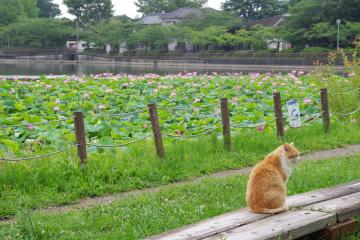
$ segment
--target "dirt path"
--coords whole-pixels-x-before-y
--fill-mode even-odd
[[[206,179],[215,178],[225,178],[231,176],[241,175],[245,175],[249,173],[252,167],[247,167],[240,169],[234,170],[230,170],[218,172],[210,175],[199,177],[194,178],[190,180],[173,183],[156,187],[145,189],[137,190],[133,190],[116,194],[101,197],[89,198],[80,199],[78,202],[70,205],[58,206],[52,207],[36,210],[36,211],[44,213],[61,213],[70,211],[78,209],[85,209],[104,204],[110,204],[114,202],[118,201],[129,196],[135,196],[146,193],[155,193],[165,189],[170,188],[176,186],[182,186],[193,183],[198,183]],[[307,161],[324,160],[335,157],[351,156],[352,155],[360,154],[360,145],[350,145],[343,148],[333,149],[329,150],[317,151],[307,154],[303,156],[303,161]],[[13,222],[14,218],[9,219],[0,220],[0,224],[7,224]]]

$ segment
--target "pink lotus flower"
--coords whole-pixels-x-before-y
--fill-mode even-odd
[[[176,97],[177,93],[176,95],[176,92],[171,92],[170,96],[172,97]]]
[[[263,132],[265,130],[265,126],[263,125],[261,125],[256,128],[258,132]]]
[[[154,93],[158,93],[158,89],[153,89],[152,93],[153,92]]]
[[[35,126],[31,124],[30,124],[26,126],[28,130],[30,130],[31,131],[35,129]]]
[[[108,88],[110,89],[106,89],[105,92],[108,93],[113,93],[114,91],[115,90]]]
[[[52,110],[56,111],[60,111],[60,108],[56,106],[52,108],[54,109]]]
[[[242,90],[241,89],[241,86],[237,86],[236,89],[238,91]]]
[[[304,101],[304,104],[308,105],[312,103],[312,100],[309,98],[304,98],[303,103]]]
[[[143,126],[144,129],[147,129],[148,128],[148,124],[146,123],[144,123]]]
[[[47,89],[51,89],[52,87],[52,85],[45,85],[46,90]]]

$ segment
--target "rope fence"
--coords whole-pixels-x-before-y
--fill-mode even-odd
[[[276,121],[277,137],[283,137],[285,133],[284,128],[284,124],[291,126],[291,124],[284,119],[280,92],[273,93],[274,117],[270,120],[258,123],[244,124],[231,124],[228,98],[222,98],[220,102],[216,104],[209,104],[205,106],[197,107],[173,107],[157,107],[156,104],[150,104],[145,108],[131,112],[108,114],[89,115],[96,118],[107,117],[124,117],[148,111],[152,127],[153,134],[147,134],[137,139],[122,143],[105,145],[86,141],[86,132],[84,120],[85,116],[82,112],[75,112],[73,117],[67,117],[56,120],[47,121],[36,123],[28,123],[24,124],[0,126],[0,128],[19,127],[27,127],[31,125],[44,125],[56,122],[63,122],[72,119],[75,127],[76,145],[65,148],[61,150],[46,154],[37,156],[11,159],[4,158],[0,158],[0,161],[16,162],[44,158],[65,152],[77,146],[78,156],[81,164],[87,164],[87,147],[108,148],[124,147],[137,143],[153,136],[157,154],[160,159],[164,159],[165,153],[162,136],[171,138],[184,139],[196,138],[213,133],[221,128],[223,129],[224,149],[231,150],[231,128],[236,130],[248,128],[250,129],[268,125]],[[213,127],[197,134],[190,135],[166,133],[162,133],[157,109],[171,111],[185,111],[207,109],[211,107],[216,107],[220,106],[219,114],[216,114],[217,118],[213,123]],[[299,128],[309,126],[319,119],[323,118],[323,126],[326,134],[330,131],[330,114],[345,116],[351,115],[360,111],[360,107],[349,113],[332,113],[329,111],[328,96],[329,94],[326,88],[320,90],[319,98],[321,101],[321,112],[304,121],[303,125],[294,128]],[[334,95],[351,94],[360,90],[355,90],[342,93],[329,93]],[[217,125],[217,121],[221,113],[222,125]],[[263,101],[264,99],[257,99]]]
[[[61,150],[60,150],[50,153],[42,155],[34,156],[30,157],[18,158],[12,159],[0,158],[0,161],[11,162],[15,162],[26,161],[30,160],[39,159],[55,155],[68,151],[77,146],[75,144],[74,146],[65,148]]]

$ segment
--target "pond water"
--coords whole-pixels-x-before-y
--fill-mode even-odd
[[[79,63],[58,63],[50,62],[52,63],[40,62],[12,62],[10,63],[0,62],[0,75],[40,75],[44,74],[63,75],[83,75],[103,73],[110,73],[117,74],[121,73],[132,74],[138,74],[155,73],[163,75],[166,74],[175,74],[181,72],[188,72],[209,73],[216,72],[220,73],[235,72],[241,72],[245,73],[252,72],[289,72],[293,70],[293,67],[277,69],[270,66],[265,69],[263,67],[254,65],[248,66],[230,67],[216,67],[176,66],[159,67],[155,65],[138,66],[138,65],[103,64]],[[297,68],[295,69],[298,70],[306,71],[306,66],[301,69]]]

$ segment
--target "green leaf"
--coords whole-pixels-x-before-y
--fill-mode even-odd
[[[1,141],[5,146],[9,148],[13,151],[14,151],[14,152],[19,150],[20,148],[18,143],[14,141],[7,139],[1,139]]]

